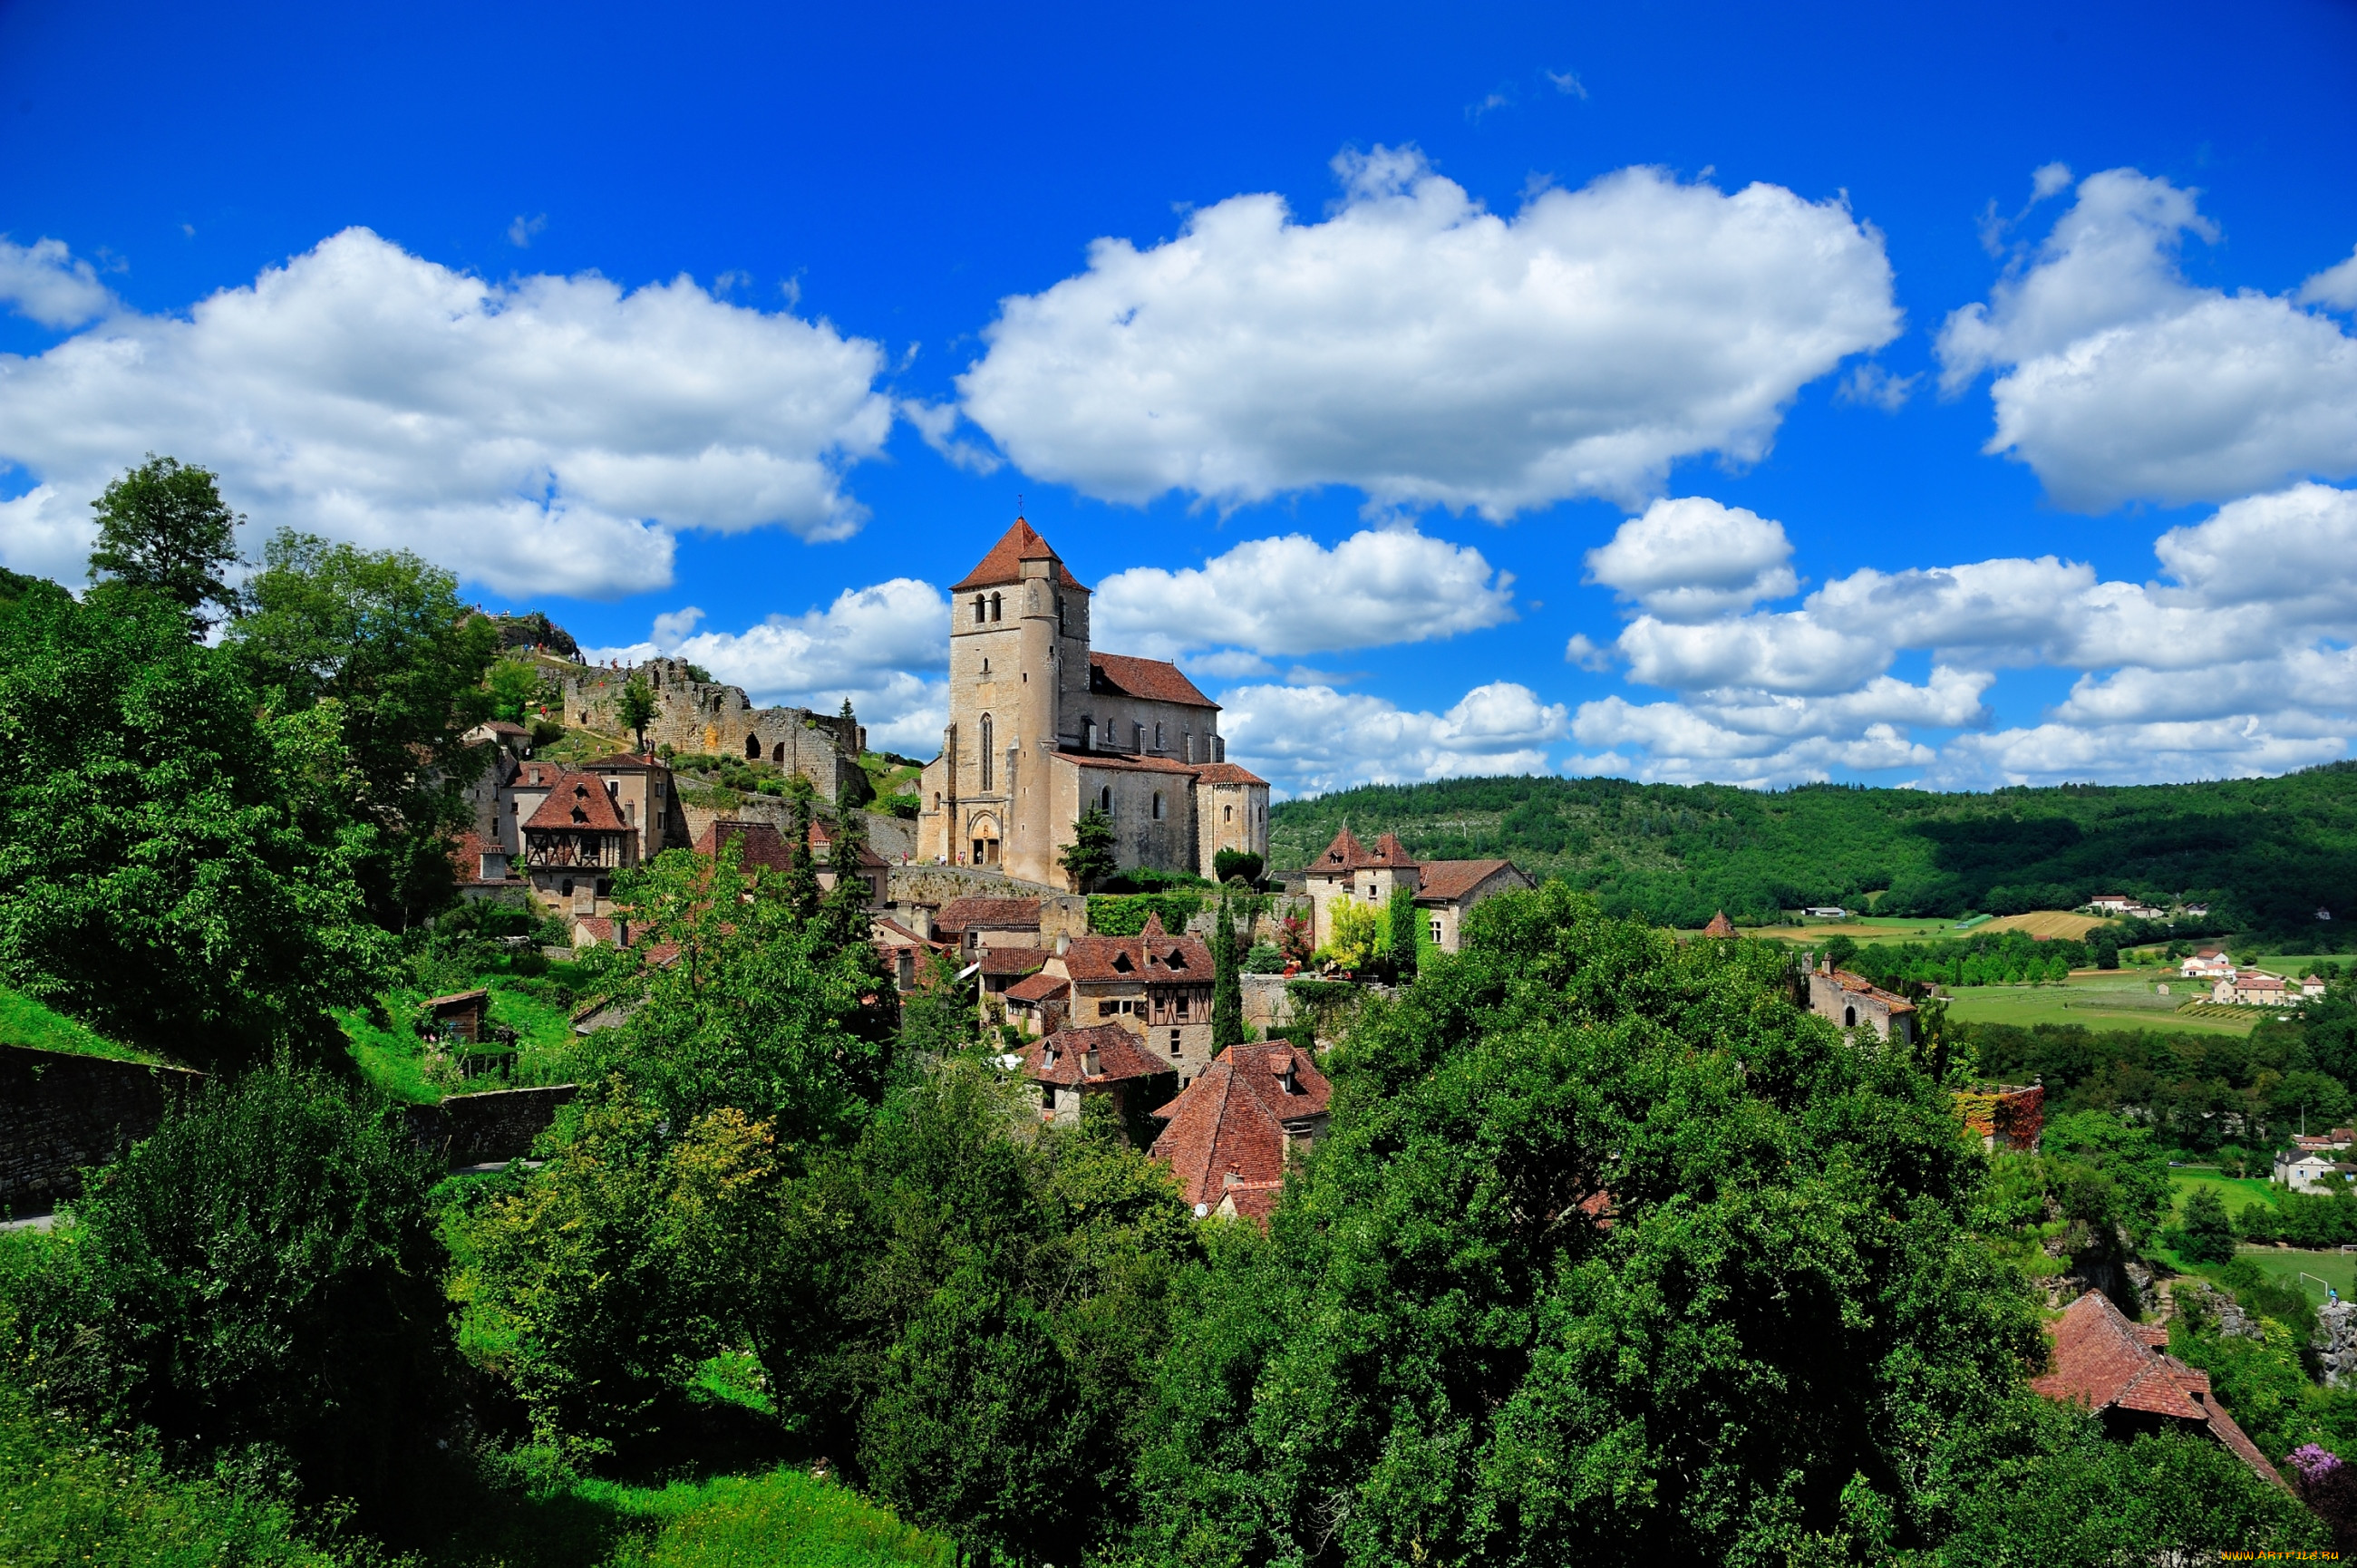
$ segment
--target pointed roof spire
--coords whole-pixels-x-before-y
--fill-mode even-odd
[[[1706,938],[1731,938],[1737,935],[1736,930],[1722,909],[1717,912],[1703,930],[1702,935]]]
[[[1157,912],[1149,911],[1145,924],[1140,934],[1146,938],[1168,938],[1167,930],[1160,921]]]
[[[1085,593],[1090,591],[1071,574],[1052,547],[1020,516],[977,564],[950,590],[954,593],[980,587],[1003,585],[1021,580],[1020,564],[1040,559],[1050,563],[1050,576],[1058,585]]]
[[[1364,863],[1368,853],[1345,824],[1318,860],[1318,867],[1322,870],[1352,869]]]

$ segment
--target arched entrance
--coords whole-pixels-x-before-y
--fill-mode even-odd
[[[984,813],[973,819],[969,830],[972,856],[970,864],[976,866],[996,866],[1001,863],[999,828],[994,817]]]

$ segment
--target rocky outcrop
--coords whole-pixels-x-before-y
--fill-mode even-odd
[[[2343,1300],[2327,1305],[2317,1309],[2317,1329],[2312,1344],[2317,1353],[2322,1379],[2327,1388],[2357,1385],[2357,1303]]]

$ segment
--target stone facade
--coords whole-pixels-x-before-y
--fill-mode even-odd
[[[1220,848],[1266,854],[1268,785],[1226,757],[1218,709],[1170,662],[1095,652],[1090,646],[1090,595],[1041,537],[1020,519],[953,590],[949,658],[951,717],[940,755],[922,773],[916,857],[942,865],[993,869],[1040,886],[1068,886],[1058,860],[1073,841],[1075,821],[1092,808],[1112,817],[1118,865],[1211,874]]]
[[[629,669],[582,668],[565,677],[563,724],[630,736],[616,710],[619,696],[632,679],[644,679],[655,696],[659,710],[646,729],[646,745],[652,749],[669,744],[676,752],[770,761],[782,772],[807,777],[822,800],[832,803],[856,790],[857,757],[866,747],[865,730],[855,719],[791,707],[754,708],[742,688],[693,679],[683,660],[659,658]]]
[[[1410,855],[1394,834],[1382,833],[1371,850],[1345,827],[1301,875],[1312,908],[1312,941],[1322,948],[1332,940],[1334,910],[1346,904],[1386,912],[1395,889],[1409,889],[1426,935],[1442,951],[1458,951],[1464,918],[1475,906],[1501,891],[1534,886],[1534,879],[1506,860],[1420,861]]]
[[[1847,1031],[1863,1024],[1871,1026],[1879,1038],[1909,1045],[1914,1038],[1915,1005],[1901,996],[1878,988],[1859,975],[1834,969],[1828,960],[1808,972],[1806,983],[1809,1009]]]

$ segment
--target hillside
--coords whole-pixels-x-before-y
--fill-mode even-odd
[[[2345,921],[2357,918],[2357,764],[2341,763],[2273,779],[2135,787],[2072,786],[1964,794],[1820,785],[1767,793],[1723,786],[1641,785],[1610,779],[1488,778],[1360,789],[1276,805],[1271,814],[1272,865],[1278,870],[1304,867],[1346,822],[1363,840],[1391,830],[1416,854],[1431,857],[1510,856],[1527,870],[1596,892],[1608,908],[1680,926],[1700,925],[1717,908],[1756,920],[1812,903],[1869,905],[1878,914],[1942,916],[2071,908],[2101,891],[2210,902],[2213,920],[2250,932],[2299,932],[2320,950],[2343,944],[2323,937],[2314,915],[2320,906]]]

